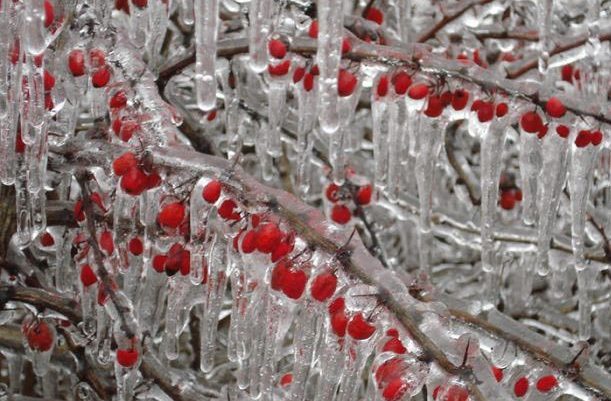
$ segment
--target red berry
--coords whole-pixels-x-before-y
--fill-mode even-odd
[[[118,349],[116,353],[117,360],[118,364],[124,367],[129,368],[133,367],[136,363],[138,359],[138,351],[134,349]]]
[[[138,237],[134,237],[129,241],[128,246],[129,252],[136,256],[142,255],[143,251],[143,245],[142,240]]]
[[[15,152],[21,154],[23,154],[25,152],[26,146],[24,142],[23,141],[20,129],[18,127],[17,136],[16,134]]]
[[[112,166],[114,174],[118,176],[122,176],[128,173],[130,170],[138,165],[138,161],[134,153],[130,152],[126,152],[115,160],[113,162]]]
[[[316,64],[314,64],[310,69],[310,74],[312,74],[314,76],[318,76],[320,74],[318,65]]]
[[[458,385],[451,385],[447,390],[444,397],[442,401],[468,401],[469,394],[466,388]]]
[[[44,70],[43,77],[43,81],[44,91],[48,91],[52,90],[55,85],[55,79],[53,75],[49,72],[46,70]]]
[[[47,28],[51,26],[55,18],[54,10],[54,6],[53,5],[49,0],[45,0],[44,3],[45,20],[44,24],[45,28]]]
[[[281,291],[284,283],[284,277],[288,270],[288,266],[290,262],[285,260],[282,260],[276,264],[272,270],[270,284],[271,288],[277,291]]]
[[[503,378],[504,374],[502,369],[495,366],[493,366],[491,367],[493,375],[495,378],[497,382],[501,382]]]
[[[586,146],[590,143],[591,138],[591,134],[590,131],[586,130],[580,130],[575,140],[575,145],[580,148],[582,148]]]
[[[603,136],[602,132],[597,130],[598,131],[591,132],[590,137],[590,143],[595,146],[597,146],[602,142]]]
[[[506,210],[512,210],[515,206],[516,200],[514,195],[512,191],[503,191],[501,194],[500,202],[499,202],[501,207]]]
[[[318,37],[318,22],[317,20],[313,20],[309,28],[308,32],[308,36],[315,39]]]
[[[332,315],[339,311],[344,310],[345,306],[345,300],[343,297],[339,297],[332,301],[329,306],[328,309],[329,314]]]
[[[148,177],[141,169],[137,167],[132,167],[127,173],[122,176],[120,183],[121,187],[123,191],[130,195],[135,196],[140,195],[143,191],[147,189],[148,181]]]
[[[297,83],[302,80],[304,76],[306,71],[305,67],[298,67],[294,70],[293,77],[293,83]]]
[[[570,65],[564,65],[561,70],[561,72],[562,80],[567,82],[572,83],[573,79],[573,67]]]
[[[120,90],[121,91],[116,92],[111,98],[109,102],[109,107],[113,109],[119,108],[119,109],[124,107],[127,103],[127,97],[124,91]]]
[[[276,262],[293,251],[294,247],[294,241],[286,239],[279,244],[275,248],[271,255],[271,261],[275,263]]]
[[[357,204],[362,205],[368,205],[371,201],[373,190],[372,184],[368,184],[359,188],[357,191],[356,198],[355,200]]]
[[[400,339],[394,337],[390,339],[383,345],[382,352],[392,352],[398,354],[404,354],[408,351],[407,350],[403,344]]]
[[[350,52],[352,47],[351,48],[351,43],[349,39],[345,37],[344,37],[342,41],[342,46],[341,50],[342,54],[345,54]]]
[[[567,126],[563,125],[558,125],[556,128],[556,132],[559,136],[563,138],[567,138],[569,136],[570,132],[569,128]]]
[[[541,118],[538,113],[534,112],[527,112],[521,117],[520,124],[523,130],[528,133],[538,133],[543,125],[543,122]]]
[[[392,337],[399,337],[399,333],[397,329],[396,328],[392,328],[388,330],[387,329],[386,335]]]
[[[538,138],[541,139],[547,134],[549,128],[547,124],[546,125],[542,125],[540,130],[539,131],[537,135]]]
[[[431,118],[439,117],[442,113],[444,108],[443,104],[439,96],[433,95],[429,97],[427,107],[424,111],[425,115]]]
[[[160,225],[166,227],[175,229],[184,221],[185,215],[185,207],[182,203],[178,202],[174,202],[165,205],[160,211],[157,219]]]
[[[345,224],[349,222],[351,218],[351,213],[350,209],[346,206],[342,204],[335,204],[331,211],[331,219],[335,222],[339,224]]]
[[[351,318],[348,323],[347,330],[348,334],[353,338],[359,340],[364,340],[370,338],[375,332],[376,328],[372,325],[366,320],[361,312],[359,312]]]
[[[116,119],[112,121],[111,127],[116,136],[120,136],[120,134],[122,126],[122,121],[120,118],[116,118]]]
[[[339,71],[337,83],[338,91],[339,96],[344,97],[350,96],[354,91],[357,84],[357,80],[356,76],[349,71],[344,69],[342,69]]]
[[[309,92],[313,89],[314,85],[314,75],[307,73],[304,78],[303,83],[303,88],[307,91],[305,92]]]
[[[566,109],[562,102],[556,97],[551,97],[547,102],[545,108],[548,115],[555,118],[560,118],[566,113]]]
[[[407,384],[403,378],[397,377],[388,383],[384,390],[382,394],[383,398],[387,401],[397,401],[401,399],[405,395],[409,388],[408,384]]]
[[[339,199],[339,187],[334,183],[330,183],[332,184],[329,184],[325,192],[325,195],[328,200],[334,203],[338,201]]]
[[[251,231],[246,232],[242,240],[241,246],[242,250],[243,253],[248,254],[253,253],[256,248],[257,235],[256,232],[251,230]]]
[[[330,298],[335,292],[337,285],[337,278],[335,274],[331,272],[325,272],[318,275],[314,278],[312,282],[310,291],[311,291],[312,298],[320,302],[324,302]]]
[[[41,245],[44,247],[49,247],[54,245],[55,244],[53,236],[50,233],[46,232],[41,236],[40,241]]]
[[[212,121],[216,118],[217,112],[216,110],[209,111],[206,117],[207,121],[211,122]]]
[[[85,214],[83,210],[83,201],[79,199],[75,203],[73,213],[76,220],[80,222],[85,220]]]
[[[138,131],[140,128],[140,126],[138,122],[133,120],[127,120],[122,122],[119,134],[120,139],[124,141],[124,142],[128,142],[132,137],[134,133]]]
[[[289,268],[283,277],[283,281],[282,292],[288,297],[295,300],[299,299],[302,295],[305,289],[308,278],[306,274],[303,270],[298,270]]]
[[[167,259],[168,259],[166,255],[156,255],[153,259],[152,264],[152,268],[153,266],[154,270],[160,273],[164,271],[165,270],[165,266]]]
[[[90,63],[93,68],[98,68],[104,66],[106,63],[106,58],[105,60],[106,55],[103,49],[95,48],[91,50],[90,49],[89,55]]]
[[[366,19],[375,22],[380,25],[383,23],[384,16],[382,12],[382,11],[375,7],[370,7],[366,12],[364,16]]]
[[[111,72],[109,66],[104,66],[94,71],[91,78],[93,87],[100,88],[106,86],[110,80],[111,76]]]
[[[537,381],[536,386],[537,390],[545,393],[550,391],[556,387],[558,383],[556,377],[552,375],[547,375],[542,377]]]
[[[222,203],[218,209],[218,213],[223,219],[228,220],[240,220],[240,216],[239,212],[236,212],[235,209],[238,205],[231,199],[227,199]]]
[[[184,248],[181,244],[175,243],[168,252],[167,259],[165,262],[165,271],[168,276],[172,276],[179,271],[181,272],[181,275],[185,276],[190,273],[190,252]]]
[[[527,392],[529,387],[529,382],[527,378],[526,377],[522,377],[518,379],[514,385],[514,393],[516,397],[520,398],[524,396]]]
[[[290,64],[291,64],[290,60],[286,60],[282,62],[275,65],[269,64],[268,67],[268,71],[270,75],[275,76],[282,76],[287,74],[290,68]]]
[[[523,195],[521,190],[519,189],[514,189],[513,191],[516,201],[521,202],[523,198]]]
[[[135,6],[140,8],[144,8],[147,6],[148,2],[148,0],[132,0],[132,2]]]
[[[39,320],[24,325],[23,330],[25,336],[29,347],[33,350],[40,352],[44,352],[50,350],[55,342],[54,333],[48,324],[44,321],[37,321]]]
[[[266,223],[259,226],[257,230],[256,240],[256,244],[257,250],[263,253],[272,253],[276,246],[279,244],[283,237],[283,233],[282,232],[275,223]]]
[[[376,91],[378,97],[384,97],[386,96],[388,92],[389,84],[388,76],[386,75],[382,75],[379,80],[378,83]]]
[[[89,264],[86,264],[81,267],[80,276],[80,280],[84,287],[88,287],[96,283],[97,281],[97,277],[93,270]]]
[[[273,58],[280,59],[284,58],[287,52],[287,50],[286,46],[284,42],[278,39],[271,39],[268,43],[268,50],[270,54]]]
[[[332,331],[339,337],[344,337],[345,335],[348,322],[348,318],[345,313],[343,306],[340,310],[332,314],[330,320]]]
[[[222,186],[220,180],[212,180],[206,184],[203,189],[202,194],[203,199],[207,202],[211,204],[215,203],[220,197],[222,190]]]
[[[292,383],[293,379],[293,375],[291,373],[287,373],[282,376],[279,383],[282,387],[284,387]]]
[[[84,55],[83,51],[78,49],[74,49],[69,53],[68,60],[68,67],[73,76],[78,77],[84,75],[85,71],[84,59]]]
[[[114,242],[112,234],[109,230],[104,230],[100,235],[99,244],[101,249],[105,251],[107,255],[110,255],[114,253]]]
[[[403,71],[398,71],[393,77],[393,83],[396,94],[400,95],[404,95],[412,84],[412,80],[410,76],[407,72]]]
[[[500,118],[501,117],[505,116],[508,113],[509,109],[507,104],[503,102],[504,103],[499,103],[496,107],[496,116]]]
[[[456,89],[452,95],[452,106],[456,111],[461,110],[465,108],[466,105],[467,107],[467,102],[469,102],[469,92],[466,91],[462,89]]]
[[[417,84],[410,86],[409,90],[408,91],[408,95],[411,99],[418,100],[424,99],[428,94],[429,89],[427,85],[423,83],[417,83]]]
[[[482,102],[482,103],[477,111],[477,116],[479,121],[482,123],[488,122],[492,120],[494,116],[494,106],[492,102]]]
[[[471,111],[477,112],[484,103],[484,101],[480,99],[476,99],[472,104],[471,107]]]
[[[377,368],[374,375],[375,380],[379,388],[385,387],[392,381],[397,378],[401,377],[408,366],[405,360],[395,357],[384,362],[379,366]]]

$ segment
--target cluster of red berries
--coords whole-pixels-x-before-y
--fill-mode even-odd
[[[302,81],[303,88],[306,92],[310,92],[314,87],[314,81],[315,77],[319,75],[319,67],[315,64],[308,69],[305,67],[297,67],[293,74],[293,83],[296,84]]]
[[[558,386],[558,381],[554,375],[546,375],[539,378],[536,383],[536,388],[539,392],[543,393],[547,393],[551,391]],[[524,377],[521,377],[515,382],[513,392],[514,390],[514,395],[518,398],[522,398],[528,392],[530,385],[528,378]]]
[[[580,148],[583,148],[589,145],[598,146],[603,141],[603,136],[602,132],[598,130],[594,131],[586,130],[579,131],[575,140],[575,145]]]
[[[409,383],[404,379],[404,374],[408,366],[407,362],[399,356],[407,353],[407,349],[403,344],[399,337],[399,333],[397,329],[392,328],[386,331],[386,337],[379,352],[386,352],[396,354],[396,355],[382,363],[375,369],[374,378],[378,388],[381,392],[382,396],[385,401],[397,401],[401,399],[410,388]]]
[[[522,202],[522,191],[517,188],[502,188],[500,192],[499,205],[505,210],[512,210],[516,206],[516,202]]]
[[[31,349],[38,352],[42,352],[49,351],[53,346],[55,342],[55,333],[53,329],[45,320],[34,319],[29,321],[27,319],[22,325],[22,332],[25,337],[29,347]]]
[[[574,69],[572,65],[568,64],[569,65],[564,65],[561,70],[561,77],[563,81],[571,83],[575,83],[575,81],[580,81],[581,76],[580,75],[580,70],[578,69]]]
[[[345,338],[346,333],[352,338],[356,340],[366,340],[372,337],[376,330],[376,326],[372,322],[372,317],[365,317],[361,311],[350,315],[345,306],[345,300],[343,297],[339,297],[329,304],[328,310],[330,319],[330,325],[334,334],[341,339]]]
[[[232,198],[226,198],[221,203],[217,210],[220,217],[226,220],[240,221],[242,217],[237,204]],[[222,192],[222,185],[220,181],[216,180],[212,180],[204,186],[202,193],[202,197],[208,204],[215,204],[220,199]]]
[[[363,206],[370,205],[373,193],[373,188],[371,184],[364,185],[356,188],[353,192],[348,188],[353,186],[350,185],[340,187],[334,183],[330,183],[325,190],[325,197],[333,204],[331,208],[331,219],[338,224],[347,224],[351,219],[353,212],[348,201],[352,200],[355,205]]]
[[[159,254],[153,257],[152,268],[159,273],[165,272],[167,276],[172,276],[179,272],[180,272],[182,276],[188,276],[191,270],[191,261],[190,259],[191,255],[189,250],[185,249],[183,245],[179,243],[174,243],[166,254]],[[207,280],[207,266],[204,266],[203,270],[204,284]]]
[[[270,255],[272,262],[277,262],[293,251],[295,243],[295,235],[291,232],[284,232],[279,228],[278,224],[272,221],[264,221],[259,214],[253,214],[250,219],[250,229],[243,228],[234,238],[234,248],[241,251],[244,254],[250,254],[256,251],[261,253]]]
[[[124,90],[117,90],[111,97],[108,104],[112,120],[111,127],[115,135],[124,142],[128,142],[132,138],[134,134],[140,131],[140,125],[138,116],[133,114],[131,109],[127,108],[128,98]]]
[[[157,172],[153,169],[146,169],[134,153],[128,151],[114,160],[112,165],[113,171],[116,176],[121,177],[120,185],[124,192],[133,196],[137,196],[146,190],[156,187],[161,184],[161,178]]]
[[[98,88],[105,87],[109,82],[112,76],[112,69],[106,62],[106,53],[101,49],[96,48],[89,51],[88,58],[88,65],[91,69],[91,82],[93,87]],[[82,76],[86,73],[87,69],[85,61],[85,52],[81,49],[73,49],[68,56],[68,68],[74,77],[78,77]]]

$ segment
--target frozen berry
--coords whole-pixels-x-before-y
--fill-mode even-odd
[[[78,77],[84,75],[85,73],[84,54],[82,50],[78,49],[74,49],[69,53],[68,60],[68,67],[73,76]]]
[[[384,16],[381,10],[375,7],[369,7],[366,11],[364,15],[364,17],[368,20],[372,21],[380,25],[383,23],[384,17]]]
[[[408,95],[411,99],[418,100],[424,99],[428,94],[429,89],[427,85],[423,83],[418,83],[411,86],[410,87],[408,91]]]
[[[314,39],[316,39],[318,36],[318,22],[317,20],[313,20],[309,28],[308,32],[308,36]]]
[[[335,274],[331,272],[325,272],[318,275],[314,278],[312,282],[310,291],[311,291],[312,298],[320,302],[324,302],[330,298],[335,292],[337,285],[337,278]]]
[[[389,87],[389,83],[388,76],[386,75],[382,75],[379,80],[377,85],[376,92],[377,96],[380,97],[384,97],[387,95]]]
[[[461,89],[457,89],[459,90],[454,91],[451,103],[452,107],[457,111],[463,110],[468,102],[469,98],[469,93],[466,91]]]
[[[568,138],[570,131],[568,127],[564,125],[558,125],[556,128],[556,132],[560,137],[564,138]]]
[[[223,201],[218,209],[218,213],[223,219],[228,220],[240,220],[240,216],[239,212],[235,211],[237,204],[232,199],[228,199]]]
[[[92,82],[93,87],[98,88],[105,87],[110,80],[111,76],[111,72],[109,66],[103,66],[95,71],[91,76]]]
[[[493,119],[495,110],[494,111],[494,106],[492,102],[482,102],[482,103],[477,111],[477,115],[478,119],[481,123],[485,123],[490,121]]]
[[[496,107],[496,116],[500,118],[500,117],[504,117],[508,113],[509,109],[507,104],[503,102],[504,103],[499,103]]]
[[[429,117],[434,118],[438,117],[442,114],[444,107],[442,102],[439,96],[433,95],[429,97],[426,109],[424,110],[424,114]]]
[[[178,202],[174,202],[166,205],[160,211],[157,219],[160,225],[165,227],[172,228],[176,228],[184,221],[185,215],[185,207],[182,203]]]
[[[127,103],[127,97],[124,91],[120,90],[113,95],[109,101],[109,107],[113,109],[119,109],[124,107]]]
[[[556,387],[558,383],[556,377],[552,375],[547,375],[540,378],[539,379],[536,384],[536,387],[538,391],[546,393],[552,390]]]
[[[287,52],[287,48],[284,42],[278,39],[271,39],[268,43],[268,50],[270,54],[273,58],[280,59],[284,58]]]
[[[566,109],[562,102],[556,97],[551,97],[547,102],[545,108],[548,115],[555,118],[560,118],[566,113]]]
[[[54,245],[55,243],[53,236],[50,233],[46,232],[44,233],[43,233],[40,239],[40,242],[43,247],[49,247]]]
[[[143,251],[143,245],[142,240],[138,237],[134,237],[129,241],[128,246],[129,252],[136,256],[142,255]]]
[[[350,210],[346,205],[340,204],[336,204],[332,207],[331,214],[331,219],[335,222],[342,225],[347,223],[350,221],[352,214]]]
[[[524,396],[527,392],[529,387],[529,382],[527,378],[526,377],[522,377],[518,379],[514,385],[514,393],[516,397],[520,398]]]
[[[410,75],[404,71],[398,71],[393,77],[393,84],[396,94],[400,95],[404,95],[407,91],[410,86],[411,86],[412,82]]]
[[[340,70],[338,75],[337,84],[338,92],[339,96],[344,97],[350,96],[354,91],[356,87],[357,83],[357,79],[355,75],[347,70],[343,69]]]
[[[80,276],[80,280],[84,287],[88,287],[96,283],[97,281],[97,277],[93,270],[89,264],[86,264],[81,267]]]
[[[39,320],[25,325],[23,329],[28,345],[31,349],[40,352],[44,352],[51,349],[55,341],[53,330],[51,328],[45,321]]]
[[[539,114],[533,111],[534,112],[527,112],[522,116],[520,121],[520,125],[525,132],[530,133],[538,133],[543,125],[543,122]]]
[[[275,65],[269,64],[268,67],[268,71],[271,76],[282,76],[287,74],[290,68],[291,63],[290,60],[286,60],[282,62]]]
[[[591,138],[591,134],[590,131],[586,130],[580,130],[575,140],[575,144],[578,148],[582,148],[586,146],[590,143]]]
[[[216,180],[212,180],[205,185],[202,192],[202,196],[205,201],[211,204],[215,203],[219,198],[221,194],[222,188],[220,181]]]
[[[118,364],[126,368],[130,368],[134,366],[138,359],[138,351],[134,349],[118,349],[116,355]]]
[[[347,331],[350,336],[355,339],[360,340],[364,340],[370,338],[375,332],[376,328],[365,319],[362,313],[359,312],[352,317],[349,322],[347,327]]]
[[[127,173],[122,176],[120,183],[121,187],[123,191],[130,195],[135,196],[140,195],[143,191],[147,189],[148,183],[148,178],[146,174],[138,167],[132,167]]]
[[[372,196],[373,188],[371,184],[370,184],[360,187],[357,191],[356,198],[355,200],[357,204],[362,205],[368,205],[371,201]]]
[[[128,173],[130,170],[138,165],[138,161],[134,153],[130,152],[126,152],[115,160],[113,162],[112,166],[114,174],[118,176],[122,176]]]

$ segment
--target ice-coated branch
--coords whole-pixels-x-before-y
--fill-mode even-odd
[[[422,43],[427,41],[432,38],[445,27],[449,24],[462,16],[466,12],[476,6],[488,4],[494,0],[463,0],[456,6],[452,13],[443,15],[442,19],[427,31],[422,34],[418,37],[418,42]]]

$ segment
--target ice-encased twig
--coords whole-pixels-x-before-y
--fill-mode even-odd
[[[195,68],[195,84],[197,103],[201,110],[207,111],[213,109],[216,104],[216,58],[217,38],[219,19],[219,0],[194,0],[195,30],[196,55]]]
[[[541,141],[537,134],[528,133],[521,129],[520,135],[519,152],[519,163],[523,197],[522,206],[522,217],[525,224],[532,225],[536,220],[536,209],[537,179],[542,166],[541,155]]]

